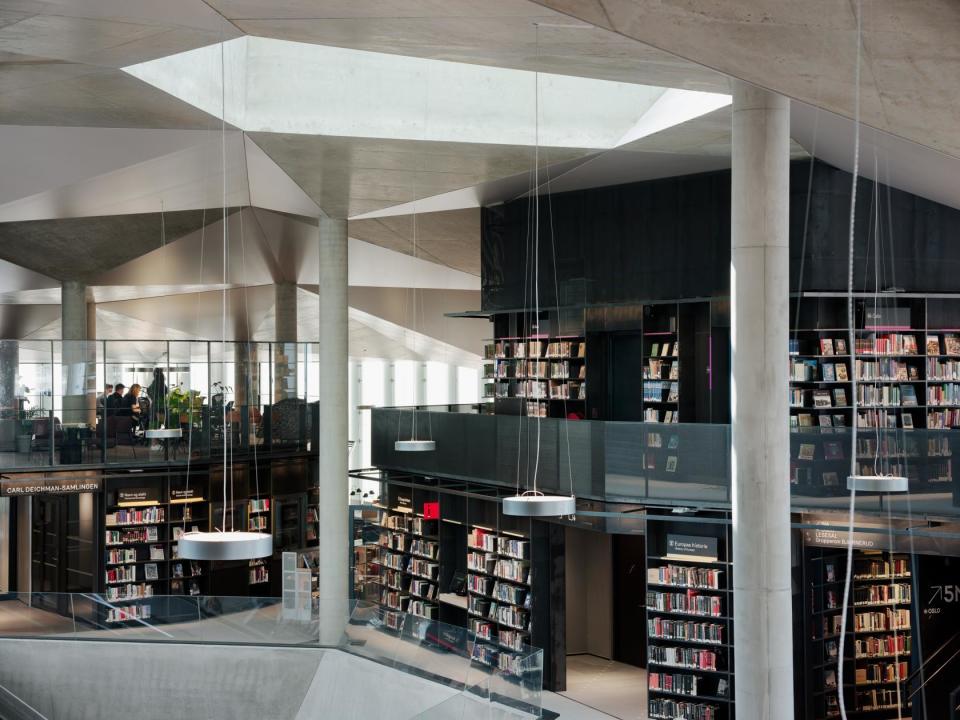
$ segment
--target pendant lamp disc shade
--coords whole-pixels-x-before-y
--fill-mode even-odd
[[[524,494],[503,499],[503,513],[510,516],[527,517],[559,517],[576,514],[576,501],[574,496],[531,494]]]
[[[402,452],[427,452],[436,450],[436,442],[432,440],[405,440],[401,441],[395,441],[395,451]]]
[[[241,560],[256,559],[271,556],[273,552],[272,535],[256,532],[231,531],[231,532],[187,532],[178,540],[178,554],[181,559],[210,561],[217,560]]]
[[[173,439],[182,437],[182,430],[179,428],[172,428],[168,429],[147,429],[144,434],[146,439]]]
[[[900,476],[876,476],[854,475],[847,478],[847,486],[848,490],[853,490],[869,492],[908,492],[908,478]]]

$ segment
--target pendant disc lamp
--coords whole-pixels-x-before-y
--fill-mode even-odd
[[[221,404],[223,409],[223,507],[221,529],[210,532],[193,531],[184,533],[178,541],[178,554],[182,559],[205,561],[234,560],[252,560],[273,555],[273,538],[271,534],[252,531],[227,530],[227,517],[228,499],[233,497],[232,447],[228,453],[228,437],[233,435],[227,421],[227,405],[225,397]],[[221,368],[226,367],[226,335],[228,243],[226,176],[227,178],[225,124],[222,128],[223,138],[223,214],[222,218],[223,232],[222,349]],[[223,47],[221,43],[221,75],[223,80]],[[254,443],[254,467],[257,468],[256,447]],[[231,518],[230,527],[234,527],[232,505],[230,511]],[[227,491],[228,477],[231,488],[229,495]],[[222,110],[222,117],[225,117],[225,106]],[[225,82],[222,90],[225,98]],[[231,459],[228,473],[228,458]]]
[[[428,414],[428,426],[431,436],[427,439],[417,438],[417,409],[415,403],[411,411],[411,430],[409,438],[400,440],[400,426],[403,414],[401,410],[398,419],[398,436],[393,448],[397,452],[430,452],[436,450],[436,443],[432,438],[432,424],[430,424]],[[412,242],[413,258],[417,259],[417,213],[415,204],[413,215]],[[414,332],[416,335],[417,309],[417,289],[415,283],[411,292],[413,303],[413,319],[412,323]]]
[[[573,516],[576,511],[576,500],[573,490],[572,463],[568,462],[568,469],[570,473],[570,495],[547,494],[537,489],[539,467],[541,414],[538,410],[535,420],[536,437],[532,487],[520,492],[520,464],[518,459],[516,495],[502,499],[502,510],[504,515],[519,517],[556,517]],[[531,177],[533,182],[532,195],[533,217],[531,221],[533,247],[528,249],[528,263],[532,262],[532,268],[528,266],[526,276],[532,278],[532,307],[526,308],[532,311],[532,329],[537,330],[540,316],[539,294],[540,264],[539,128],[539,71],[534,72],[535,85],[535,139],[533,167]],[[565,396],[564,398],[564,425],[568,458],[570,453],[568,424]],[[536,54],[539,59],[539,25],[535,22]],[[554,278],[556,282],[556,258],[554,254],[553,258]],[[552,236],[550,247],[555,247]],[[555,300],[559,303],[559,291]],[[518,453],[522,451],[518,441]],[[549,224],[551,234],[553,222]],[[559,304],[556,311],[559,318]],[[537,397],[532,391],[530,396]]]

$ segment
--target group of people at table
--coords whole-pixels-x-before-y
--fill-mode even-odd
[[[114,385],[106,383],[103,394],[97,398],[97,415],[116,416],[121,417],[126,416],[133,417],[135,424],[145,419],[144,406],[141,402],[141,395],[142,389],[141,385],[134,383],[127,390],[121,382]]]

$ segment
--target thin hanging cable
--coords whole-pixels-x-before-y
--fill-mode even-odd
[[[859,171],[860,139],[860,84],[862,23],[861,0],[857,0],[855,7],[857,22],[854,97],[854,154],[849,221],[847,309],[848,321],[848,340],[854,363],[854,379],[856,379],[856,339],[854,318],[853,287],[855,241],[855,222],[857,187]],[[855,510],[856,484],[850,488],[847,546],[847,554],[841,620],[841,632],[838,651],[838,697],[841,720],[848,720],[844,695],[844,658],[850,590],[851,586],[853,558],[853,533]],[[853,421],[851,435],[851,475],[856,475],[857,460],[856,455],[858,426],[859,422],[857,393],[854,389],[851,395]]]
[[[535,124],[534,201],[534,268],[535,272],[534,283],[534,324],[533,329],[539,331],[540,296],[539,287],[540,273],[539,268],[540,246],[540,209],[539,186],[539,25],[535,23],[535,30],[537,67],[534,74],[535,82]],[[536,495],[540,460],[541,434],[541,414],[538,409],[536,420],[536,441],[535,462],[533,476],[533,491]]]
[[[225,118],[225,83],[224,46],[221,42],[220,52],[221,58],[221,94],[222,98],[221,117],[221,143],[223,204],[222,219],[223,228],[222,309],[221,374],[225,379],[226,359],[226,329],[227,295],[226,289],[227,277],[227,184]],[[225,532],[228,506],[227,482],[228,466],[226,394],[225,388],[221,382],[222,406],[223,464],[223,500],[222,525]],[[230,526],[233,530],[233,507],[230,510],[231,522]]]
[[[247,380],[253,375],[251,368],[257,367],[256,379],[258,379],[256,393],[257,402],[255,406],[259,407],[259,361],[255,358],[252,365],[250,360],[252,348],[252,333],[250,323],[250,314],[248,292],[249,287],[246,266],[245,240],[243,218],[243,207],[239,213],[239,229],[241,245],[241,263],[246,333],[246,353],[247,361],[245,370],[250,374],[242,378],[245,384],[244,396],[246,400],[246,407],[242,409],[249,423],[250,390],[253,383]],[[259,467],[257,457],[256,425],[254,431],[253,453],[256,496],[259,498]],[[294,302],[297,302],[297,292],[295,287]],[[244,163],[246,163],[246,157],[244,152]],[[247,439],[249,443],[249,433]]]

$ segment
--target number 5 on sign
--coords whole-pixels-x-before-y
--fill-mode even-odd
[[[949,604],[960,602],[960,586],[956,585],[944,585],[942,586],[932,586],[933,594],[928,604],[932,604],[939,599],[943,602]]]

